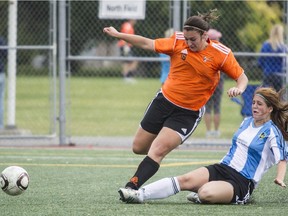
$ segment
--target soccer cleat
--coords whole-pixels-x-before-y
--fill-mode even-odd
[[[194,203],[198,203],[197,204],[201,203],[201,202],[197,193],[193,192],[190,192],[192,193],[188,194],[186,198],[188,198],[186,199]]]
[[[141,201],[140,196],[140,194],[138,190],[136,190],[129,188],[120,188],[118,191],[118,192],[120,195],[120,199],[122,202],[131,203],[141,203],[144,201]]]
[[[132,177],[134,178],[131,178],[129,182],[125,185],[125,188],[130,188],[136,190],[140,189],[137,187],[138,182],[138,178],[136,177]]]

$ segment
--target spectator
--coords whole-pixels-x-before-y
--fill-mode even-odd
[[[273,26],[270,32],[270,36],[268,40],[264,42],[261,49],[261,53],[269,53],[272,55],[268,56],[263,56],[259,57],[258,62],[259,65],[263,72],[263,86],[271,87],[275,88],[276,91],[279,91],[283,86],[283,82],[285,74],[284,75],[285,61],[285,57],[278,56],[274,56],[282,53],[287,53],[287,48],[285,44],[284,43],[284,29],[282,25],[278,24],[277,24]]]
[[[138,65],[138,62],[134,60],[133,61],[129,60],[127,60],[123,62],[122,67],[122,74],[125,81],[129,82],[133,82],[135,80],[131,77],[133,77],[136,69]],[[118,45],[120,49],[120,52],[121,56],[128,57],[132,57],[134,56],[132,44],[128,43],[124,40],[119,40]],[[124,22],[121,27],[121,33],[130,34],[134,35],[135,34],[134,27],[137,21],[135,20],[129,20],[125,22]]]
[[[221,99],[223,94],[224,86],[224,74],[218,74],[220,75],[220,79],[215,91],[211,97],[205,105],[206,109],[204,117],[206,128],[206,136],[207,138],[211,138],[216,137],[216,138],[220,137],[221,132],[220,134],[219,125],[220,125]],[[209,38],[213,41],[214,40],[219,41],[223,34],[215,29],[210,29],[207,33]],[[212,130],[212,125],[214,125],[214,130]],[[213,117],[212,114],[212,110],[213,112]]]

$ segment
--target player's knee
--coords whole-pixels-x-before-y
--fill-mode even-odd
[[[148,153],[149,148],[148,148],[144,145],[138,145],[140,144],[134,141],[133,144],[132,150],[134,154],[141,154],[143,155]]]
[[[199,199],[200,199],[202,203],[213,203],[213,193],[210,189],[209,191],[205,186],[203,187],[201,187],[198,192]]]
[[[143,153],[143,155],[148,153],[142,149],[141,149],[134,147],[133,146],[132,150],[134,154],[138,154],[142,155]]]
[[[194,187],[191,187],[191,179],[189,175],[185,174],[177,177],[179,184],[181,188],[181,190],[192,190],[190,191],[194,190]]]

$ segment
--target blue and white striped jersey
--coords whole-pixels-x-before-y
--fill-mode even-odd
[[[246,117],[243,121],[238,130],[234,135],[232,139],[232,144],[229,151],[223,158],[220,162],[229,166],[236,170],[248,179],[253,180],[255,187],[259,182],[266,171],[273,165],[277,164],[281,160],[287,160],[287,151],[284,139],[280,131],[276,125],[270,120],[260,127],[256,127],[254,124],[253,117]]]

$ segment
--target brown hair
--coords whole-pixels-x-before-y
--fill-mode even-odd
[[[271,119],[277,126],[280,130],[285,140],[288,140],[288,102],[284,101],[284,97],[285,89],[283,89],[278,92],[276,92],[273,88],[267,87],[260,87],[255,91],[254,95],[258,94],[264,98],[264,100],[268,107],[272,107],[274,109],[271,113]]]
[[[218,17],[220,16],[216,15],[217,9],[214,9],[204,14],[200,14],[199,11],[197,16],[192,16],[190,17],[185,21],[183,29],[188,31],[192,31],[193,30],[197,31],[202,35],[204,32],[209,30],[210,28],[210,23],[218,19]]]

